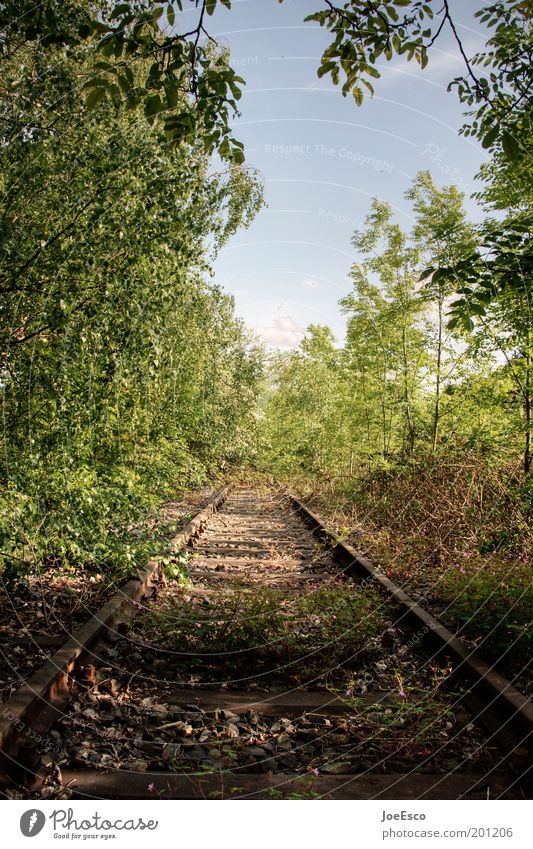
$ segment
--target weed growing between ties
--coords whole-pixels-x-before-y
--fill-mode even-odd
[[[200,671],[205,675],[211,672],[220,677],[231,674],[234,654],[239,653],[239,673],[243,675],[276,672],[296,679],[300,676],[333,672],[352,658],[365,652],[368,640],[379,636],[390,623],[388,606],[375,588],[365,588],[364,592],[354,592],[353,586],[340,585],[311,591],[308,595],[288,595],[281,590],[261,588],[209,595],[191,596],[191,603],[184,604],[182,599],[174,595],[146,613],[139,624],[143,642],[178,653],[180,666],[184,672]]]
[[[436,664],[430,667],[430,676],[424,687],[415,682],[409,684],[400,670],[396,672],[397,689],[386,700],[368,705],[362,697],[353,694],[353,689],[349,688],[344,692],[338,690],[333,692],[347,703],[353,711],[353,717],[363,724],[368,724],[374,737],[386,737],[390,750],[403,757],[410,759],[430,756],[442,746],[446,748],[446,740],[454,734],[459,694],[450,689],[448,683],[453,670],[450,664],[442,667]]]

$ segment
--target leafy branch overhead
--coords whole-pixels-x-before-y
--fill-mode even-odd
[[[342,83],[342,95],[352,94],[358,107],[363,104],[365,93],[373,95],[375,80],[381,77],[380,60],[392,61],[396,57],[404,57],[409,61],[414,60],[424,69],[430,61],[432,47],[447,29],[451,33],[466,73],[451,82],[448,89],[455,89],[462,103],[469,107],[469,122],[463,128],[462,133],[477,137],[487,149],[500,145],[509,157],[516,158],[520,153],[520,134],[531,119],[532,92],[530,71],[533,58],[533,41],[531,29],[531,8],[529,3],[497,2],[482,8],[476,14],[480,21],[493,32],[483,51],[469,59],[462,42],[448,0],[435,10],[431,4],[420,0],[350,0],[342,5],[323,0],[324,8],[309,15],[305,20],[317,23],[332,34],[333,39],[322,55],[318,76],[330,75],[335,85]]]
[[[216,9],[216,0],[189,0],[197,19],[194,26],[186,31],[177,31],[176,9],[183,12],[182,0],[163,6],[148,0],[132,0],[114,5],[48,0],[43,4],[10,0],[0,14],[0,30],[5,34],[0,44],[0,56],[7,59],[27,43],[34,43],[40,47],[64,48],[74,59],[84,46],[91,48],[93,60],[83,83],[85,106],[91,110],[106,102],[132,110],[141,105],[148,123],[160,122],[171,147],[183,139],[202,140],[207,153],[217,151],[223,159],[231,159],[236,165],[244,162],[243,144],[233,137],[229,121],[238,114],[237,103],[241,97],[244,80],[230,67],[227,50],[220,48],[207,31],[205,21]],[[220,0],[222,6],[231,9],[230,0]]]
[[[91,106],[109,96],[116,105],[124,103],[128,109],[143,103],[146,119],[152,124],[159,116],[169,143],[177,143],[184,138],[201,137],[207,152],[218,151],[222,158],[231,159],[238,165],[244,161],[243,145],[231,136],[230,121],[238,112],[237,102],[241,97],[244,81],[229,65],[227,51],[220,49],[205,27],[205,15],[212,15],[217,0],[197,0],[194,4],[198,11],[196,26],[188,31],[166,34],[165,29],[175,29],[176,21],[174,6],[170,3],[166,9],[148,2],[140,4],[122,3],[113,8],[108,21],[93,21],[89,31],[83,30],[82,34],[97,39],[98,50],[107,61],[98,61],[95,65],[98,74],[86,81],[87,105]],[[132,69],[135,60],[142,68],[141,80],[137,79]],[[222,4],[230,8],[229,0]]]
[[[219,47],[207,30],[207,20],[220,6],[231,11],[231,0],[176,0],[166,6],[149,0],[128,0],[113,7],[55,0],[36,5],[29,0],[9,0],[0,11],[0,29],[23,41],[40,39],[40,44],[62,46],[74,51],[84,41],[96,46],[94,71],[84,84],[87,106],[92,109],[105,100],[132,108],[142,102],[148,122],[161,121],[170,144],[201,134],[206,149],[238,164],[244,161],[243,145],[231,135],[230,120],[237,114],[244,81],[231,67],[227,52]],[[345,96],[350,93],[359,107],[367,94],[371,96],[382,69],[380,63],[400,57],[415,61],[424,69],[431,60],[432,48],[445,31],[451,33],[466,72],[449,83],[469,111],[462,133],[478,138],[486,149],[503,151],[506,156],[516,160],[526,149],[521,137],[530,130],[532,97],[530,70],[533,58],[530,3],[504,0],[484,6],[475,15],[492,33],[483,50],[469,59],[447,0],[439,8],[420,0],[350,0],[341,5],[322,0],[322,8],[306,16],[306,21],[318,24],[329,31],[333,39],[322,55],[317,76],[329,75]],[[195,14],[194,26],[180,31],[176,11]],[[0,46],[4,48],[12,40],[6,36]]]

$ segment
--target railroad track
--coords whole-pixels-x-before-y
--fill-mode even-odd
[[[242,487],[222,492],[172,541],[170,553],[187,560],[187,576],[166,582],[159,562],[150,562],[139,580],[130,582],[64,646],[0,710],[0,736],[4,794],[22,798],[46,795],[58,798],[294,798],[387,799],[523,798],[528,795],[533,713],[526,699],[353,549],[339,540],[300,502],[274,490]]]

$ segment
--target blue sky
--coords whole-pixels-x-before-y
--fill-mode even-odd
[[[263,175],[267,205],[250,228],[237,234],[220,253],[215,265],[217,281],[235,296],[237,313],[271,345],[289,347],[298,344],[308,323],[328,324],[341,342],[346,324],[337,302],[351,287],[347,275],[357,256],[350,243],[352,231],[365,218],[374,195],[392,203],[399,223],[408,230],[412,225],[411,209],[403,195],[419,169],[430,169],[438,186],[454,182],[466,193],[468,212],[475,221],[482,215],[468,195],[475,189],[474,176],[486,155],[477,142],[457,135],[463,120],[456,94],[446,92],[447,83],[463,69],[449,32],[437,43],[427,68],[422,72],[415,62],[384,63],[382,80],[376,80],[376,94],[359,108],[326,78],[319,80],[316,73],[320,56],[328,41],[328,34],[313,23],[303,24],[304,15],[323,7],[322,0],[287,0],[281,5],[275,0],[233,0],[231,12],[222,7],[209,22],[211,34],[231,48],[233,65],[248,82],[240,105],[241,117],[235,121],[235,135],[245,143],[247,162]],[[450,7],[459,24],[458,30],[469,56],[482,46],[487,36],[472,15],[481,4],[476,0],[451,0]]]

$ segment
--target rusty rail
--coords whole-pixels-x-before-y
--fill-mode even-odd
[[[150,560],[136,578],[131,579],[119,588],[112,598],[66,641],[58,651],[20,687],[10,699],[0,705],[0,771],[8,774],[24,772],[26,763],[31,773],[33,753],[56,721],[62,716],[62,712],[72,695],[73,687],[84,666],[96,658],[93,650],[100,639],[116,639],[119,625],[131,619],[136,613],[140,602],[149,598],[155,584],[161,577],[162,569],[159,560]],[[175,553],[202,530],[212,513],[217,510],[227,497],[229,487],[224,487],[212,497],[207,505],[182,529],[169,541],[168,552]]]
[[[343,541],[322,523],[321,519],[296,497],[290,496],[293,506],[313,530],[328,541],[334,555],[345,567],[347,573],[376,583],[403,611],[405,621],[415,630],[420,642],[428,643],[438,656],[444,654],[453,661],[455,675],[459,674],[471,683],[470,690],[464,695],[464,702],[475,717],[491,734],[504,751],[512,753],[516,762],[522,765],[533,753],[533,707],[530,701],[506,679],[422,607],[353,547]]]
[[[35,775],[37,768],[32,759],[45,735],[60,717],[74,690],[74,685],[87,661],[98,659],[98,642],[104,639],[114,639],[121,633],[119,625],[136,615],[139,600],[149,599],[162,570],[159,561],[150,561],[138,578],[127,583],[8,701],[0,706],[0,785],[5,785],[11,777],[19,781]],[[401,608],[402,618],[435,653],[453,659],[455,673],[471,682],[464,701],[477,721],[484,725],[504,751],[513,755],[510,764],[517,776],[526,773],[533,744],[533,710],[526,698],[392,581],[351,546],[325,527],[321,520],[298,499],[291,497],[292,505],[313,530],[324,539],[347,573],[377,584]],[[327,798],[396,798],[399,783],[406,798],[418,798],[434,792],[436,798],[458,798],[471,793],[482,793],[484,776],[468,774],[442,778],[428,785],[427,776],[350,776],[324,777],[312,789]],[[249,775],[241,771],[231,775],[231,791],[220,785],[220,777],[210,776],[197,782],[189,775],[157,774],[157,780],[167,787],[169,798],[271,798],[272,791],[297,791],[305,777],[277,774],[271,777]],[[69,770],[63,771],[63,780],[71,781],[75,798],[146,798],[146,775],[122,771],[107,775],[97,770]],[[253,702],[257,696],[237,692],[223,695],[232,710],[249,709],[251,705],[273,715],[311,710],[315,706],[316,694],[304,693],[282,694],[270,701]],[[167,551],[178,551],[202,531],[210,517],[225,500],[229,488],[224,488],[171,540]],[[218,707],[220,693],[201,694],[205,709]],[[345,711],[346,706],[333,699],[329,705],[332,713]],[[189,704],[194,700],[194,693],[182,692],[177,701]],[[495,787],[505,788],[505,776],[491,776]]]

